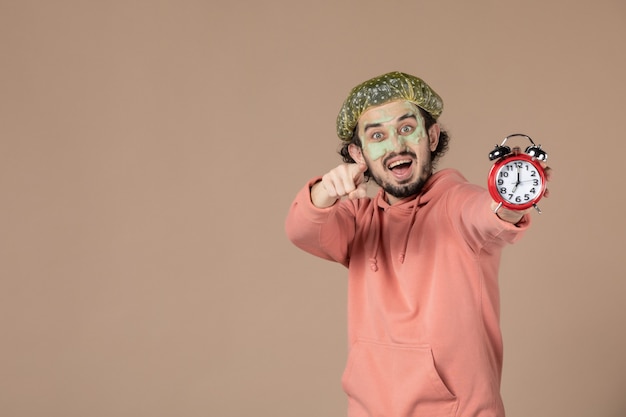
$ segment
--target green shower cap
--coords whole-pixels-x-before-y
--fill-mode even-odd
[[[440,96],[436,93],[422,80],[414,76],[399,72],[391,72],[367,81],[353,88],[344,103],[337,118],[337,134],[342,141],[349,141],[360,117],[368,108],[403,99],[413,103],[426,111],[436,120],[443,111],[443,102]]]

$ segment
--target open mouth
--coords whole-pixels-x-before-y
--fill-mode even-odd
[[[407,176],[410,176],[412,172],[412,166],[413,162],[412,159],[406,158],[397,159],[387,165],[387,169],[391,171],[394,176],[399,179],[402,179]]]
[[[412,164],[412,160],[410,159],[400,159],[402,160],[397,160],[389,164],[387,168],[390,170],[394,170],[399,169],[399,170],[408,168]]]

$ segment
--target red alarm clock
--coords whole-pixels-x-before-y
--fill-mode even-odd
[[[494,212],[498,211],[501,206],[514,210],[524,210],[533,206],[540,214],[541,212],[537,205],[538,201],[542,198],[545,192],[547,183],[545,174],[541,162],[547,161],[547,153],[541,149],[541,145],[536,145],[530,137],[524,134],[513,134],[506,137],[500,145],[496,145],[494,149],[489,155],[489,159],[495,162],[488,175],[488,189],[492,197],[498,204]],[[525,153],[517,152],[512,152],[510,147],[504,145],[508,139],[516,136],[526,137],[532,144],[526,148]]]

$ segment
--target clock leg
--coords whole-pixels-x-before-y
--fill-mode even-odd
[[[499,209],[500,209],[503,204],[504,203],[500,202],[493,211],[495,213],[497,213]]]

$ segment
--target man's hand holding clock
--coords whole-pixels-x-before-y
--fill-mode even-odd
[[[547,182],[551,180],[552,170],[546,165],[547,153],[541,149],[541,145],[535,145],[529,136],[521,134],[514,134],[506,137],[501,145],[496,145],[495,149],[489,154],[489,158],[494,162],[488,177],[488,189],[493,199],[492,210],[503,220],[515,224],[534,208],[541,213],[536,203],[542,198],[548,195]],[[519,146],[511,149],[503,144],[512,136],[524,136],[532,143],[523,154]]]

